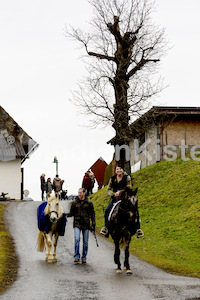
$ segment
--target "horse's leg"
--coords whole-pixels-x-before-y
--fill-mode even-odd
[[[46,261],[48,262],[52,262],[51,252],[52,240],[52,234],[51,232],[47,234],[45,234],[46,248]]]
[[[47,253],[47,248],[48,250],[47,246],[48,248],[47,243],[47,235],[48,234],[44,233],[44,237],[45,249],[46,257],[46,261],[48,260]]]
[[[124,264],[124,268],[126,271],[127,275],[131,275],[132,273],[131,268],[130,270],[129,259],[129,245],[131,240],[131,236],[130,235],[126,237],[125,238],[125,257]]]
[[[116,271],[117,273],[121,273],[122,272],[121,270],[120,255],[119,241],[118,239],[114,241],[115,245],[114,261],[117,266],[118,266]]]
[[[56,254],[56,250],[58,239],[59,236],[57,232],[56,232],[54,236],[54,241],[53,248],[54,246],[53,251],[53,256],[52,260],[53,262],[57,262]]]

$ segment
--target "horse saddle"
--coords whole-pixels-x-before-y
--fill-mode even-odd
[[[115,208],[121,201],[120,199],[119,201],[118,201],[115,203],[113,205],[108,217],[108,221],[110,221],[111,216]]]

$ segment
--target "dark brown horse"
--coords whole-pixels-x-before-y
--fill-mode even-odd
[[[127,187],[122,193],[120,199],[114,207],[110,217],[109,224],[110,233],[115,244],[114,262],[117,264],[117,268],[116,272],[121,274],[120,251],[120,244],[123,243],[125,252],[124,268],[128,276],[132,274],[129,263],[129,245],[131,241],[131,237],[136,233],[137,229],[137,220],[138,216],[137,211],[137,205],[138,199],[136,195],[138,189],[133,190]]]

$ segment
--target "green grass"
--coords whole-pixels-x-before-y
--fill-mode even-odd
[[[14,281],[17,275],[18,258],[17,258],[15,253],[12,239],[10,235],[6,229],[4,224],[4,220],[3,216],[6,205],[2,204],[0,204],[0,294]]]
[[[172,162],[163,161],[132,174],[132,178],[133,188],[138,187],[139,211],[141,220],[141,227],[145,234],[143,238],[137,239],[134,235],[130,247],[130,252],[140,258],[169,272],[189,276],[200,277],[200,176],[200,162],[189,160],[187,163],[179,159]],[[104,222],[102,206],[106,207],[110,199],[106,192],[106,187],[90,197],[95,207],[97,226],[97,231],[103,226]]]

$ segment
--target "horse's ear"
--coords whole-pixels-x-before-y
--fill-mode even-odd
[[[138,189],[139,188],[136,188],[133,192],[134,197],[137,193]]]
[[[50,193],[47,193],[47,198],[50,198]]]
[[[59,197],[57,192],[55,192],[55,197],[58,198]]]

